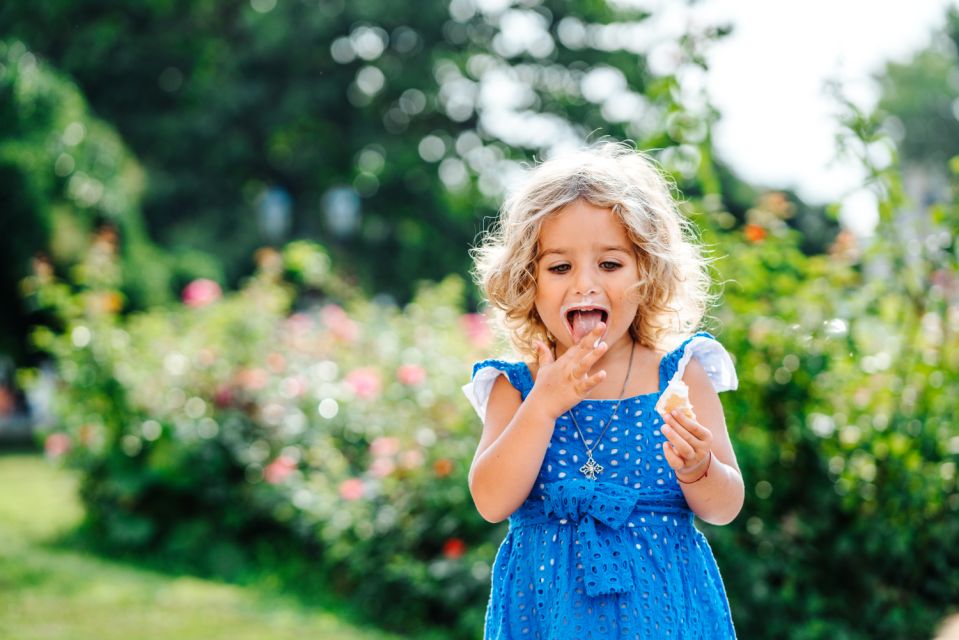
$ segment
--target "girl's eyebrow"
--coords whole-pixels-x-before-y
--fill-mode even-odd
[[[624,253],[629,254],[630,250],[620,245],[609,245],[598,248],[600,252],[617,251]],[[562,247],[557,249],[546,249],[540,254],[539,259],[542,259],[552,254],[565,255],[570,252]]]

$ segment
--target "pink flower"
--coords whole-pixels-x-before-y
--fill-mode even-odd
[[[281,385],[282,392],[286,398],[295,398],[300,396],[305,393],[308,387],[305,377],[297,375],[282,380]]]
[[[320,313],[320,317],[322,321],[336,338],[348,342],[353,342],[359,337],[359,329],[357,325],[347,314],[342,308],[334,304],[324,306]]]
[[[396,466],[394,462],[390,459],[385,457],[378,457],[370,464],[370,472],[376,477],[380,478],[388,476],[395,470]]]
[[[950,298],[959,291],[959,281],[953,273],[946,269],[938,269],[930,275],[930,280],[933,285],[939,288]]]
[[[397,378],[403,385],[413,386],[417,385],[424,381],[426,377],[426,372],[424,368],[415,364],[403,364],[397,370]]]
[[[185,305],[196,307],[201,307],[209,304],[221,298],[222,293],[219,284],[214,281],[209,279],[201,278],[190,282],[184,289],[182,293],[182,299]]]
[[[486,319],[483,315],[475,313],[469,313],[461,315],[460,320],[461,326],[466,333],[471,343],[477,347],[486,347],[490,345],[492,340],[492,335]]]
[[[313,319],[305,313],[301,312],[297,312],[288,317],[285,322],[288,328],[294,333],[303,334],[301,333],[306,333],[313,328]]]
[[[266,360],[267,364],[272,371],[276,373],[282,373],[286,368],[286,359],[281,352],[272,352],[267,355]]]
[[[59,457],[67,453],[72,448],[72,441],[69,435],[60,432],[49,435],[46,439],[44,445],[45,453],[48,457],[55,458]]]
[[[296,461],[289,457],[281,455],[265,467],[263,474],[266,481],[271,484],[276,484],[280,483],[284,480],[295,470],[297,465]]]
[[[364,489],[364,485],[362,480],[358,478],[351,478],[343,481],[339,486],[339,492],[341,497],[346,500],[352,501],[357,500],[363,497]]]
[[[230,387],[226,385],[221,385],[215,390],[213,399],[215,404],[218,408],[225,408],[231,405],[233,401],[233,393]]]
[[[353,370],[346,376],[344,381],[353,393],[358,397],[366,399],[372,398],[378,395],[381,386],[379,373],[373,368],[369,367]]]
[[[268,380],[268,376],[267,372],[259,368],[254,368],[250,369],[243,369],[237,373],[237,378],[240,385],[249,391],[256,391],[266,387]]]
[[[462,557],[466,550],[466,545],[460,538],[450,538],[445,543],[443,547],[443,555],[450,559],[456,559]]]
[[[203,367],[208,367],[217,361],[217,354],[215,350],[207,347],[199,350],[197,357],[198,363]]]
[[[400,462],[403,468],[408,469],[413,469],[422,466],[424,462],[424,457],[421,451],[414,449],[403,452],[400,457]]]
[[[399,440],[395,437],[380,436],[374,439],[370,445],[370,451],[373,456],[380,457],[386,457],[394,455],[399,449]]]

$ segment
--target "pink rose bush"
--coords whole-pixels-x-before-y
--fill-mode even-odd
[[[484,355],[475,347],[480,325],[459,322],[462,282],[452,279],[427,289],[406,309],[375,304],[355,294],[290,313],[292,290],[274,279],[285,271],[273,265],[242,290],[224,295],[213,281],[195,280],[183,290],[183,306],[137,314],[119,327],[96,318],[80,319],[91,342],[79,350],[64,336],[61,361],[67,369],[86,371],[86,383],[65,383],[63,430],[47,435],[46,454],[87,470],[102,467],[109,457],[122,460],[106,466],[166,484],[162,493],[170,502],[144,497],[145,483],[98,475],[105,484],[93,513],[104,514],[103,536],[114,544],[141,549],[164,544],[179,523],[169,518],[188,504],[205,520],[217,535],[243,535],[242,529],[230,530],[237,511],[268,515],[278,525],[324,549],[323,565],[349,583],[380,590],[383,607],[426,619],[428,608],[448,606],[452,612],[481,597],[495,545],[468,497],[465,475],[477,426],[470,406],[453,380],[464,379],[470,363]],[[114,531],[111,527],[132,515],[147,525]],[[391,563],[395,568],[389,581],[369,581]],[[123,499],[113,497],[112,486],[126,486]],[[101,416],[96,426],[77,417]],[[216,302],[210,313],[193,313]],[[111,395],[118,383],[124,394]]]
[[[281,483],[295,471],[297,464],[295,460],[286,456],[281,455],[266,466],[263,473],[265,481],[271,484],[277,484]]]
[[[338,339],[350,343],[356,341],[360,334],[359,326],[342,308],[335,304],[330,304],[323,307],[319,315],[321,321],[328,329],[331,334]]]
[[[415,386],[420,384],[426,380],[426,370],[421,366],[414,364],[403,364],[397,370],[396,378],[403,384],[409,386]]]
[[[345,377],[344,381],[347,388],[357,397],[363,399],[370,399],[374,398],[379,394],[381,385],[379,372],[373,367],[364,367],[352,371]]]
[[[339,484],[339,494],[344,500],[353,501],[363,498],[364,492],[364,483],[362,479],[358,478],[350,478],[343,481]]]
[[[46,437],[44,445],[45,454],[49,457],[54,458],[58,458],[69,452],[72,446],[72,440],[68,434],[59,433],[53,433]]]
[[[219,284],[212,280],[202,278],[190,282],[184,289],[182,293],[182,300],[185,305],[193,307],[203,307],[219,300],[222,296],[222,292]]]

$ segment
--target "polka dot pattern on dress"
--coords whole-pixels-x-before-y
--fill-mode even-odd
[[[735,388],[735,374],[730,357],[711,335],[702,331],[664,356],[659,367],[659,391],[623,399],[620,410],[592,455],[606,470],[595,480],[586,480],[579,470],[586,458],[585,448],[568,416],[558,418],[534,487],[522,505],[509,517],[510,527],[494,559],[484,638],[556,640],[591,638],[718,640],[736,638],[720,573],[705,537],[697,529],[674,474],[662,454],[662,420],[652,408],[671,377],[680,375],[693,355],[702,360],[716,389]],[[525,399],[534,382],[526,364],[488,359],[474,366],[473,386],[463,387],[468,396],[477,388],[478,373],[485,371],[486,378],[505,374]],[[611,413],[616,400],[588,400],[574,407],[585,441],[596,441]],[[484,398],[470,396],[477,413],[485,412]]]

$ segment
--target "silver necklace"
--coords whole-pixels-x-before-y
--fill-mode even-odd
[[[608,421],[600,425],[603,429],[600,435],[591,447],[586,444],[586,440],[579,426],[571,407],[568,412],[583,444],[586,449],[588,457],[586,462],[579,470],[588,480],[596,480],[597,476],[602,473],[604,467],[597,463],[593,457],[592,453],[598,445],[615,416],[619,406],[623,399],[632,368],[635,342],[631,342],[631,348],[629,360],[626,373],[620,395]]]

